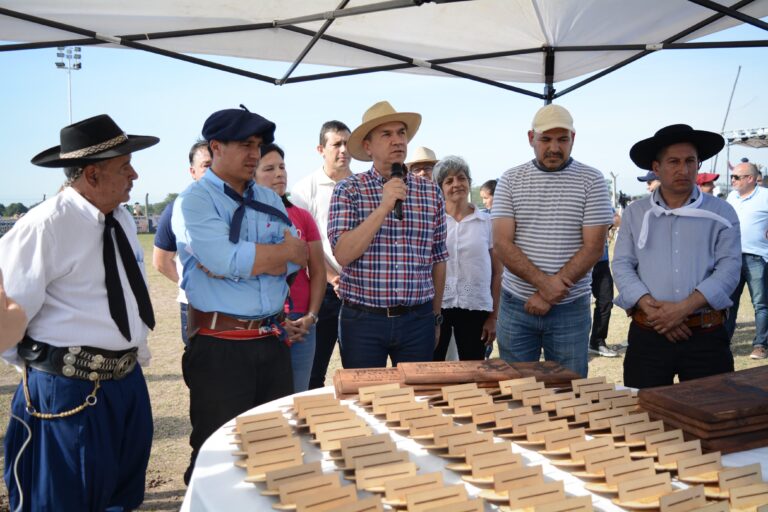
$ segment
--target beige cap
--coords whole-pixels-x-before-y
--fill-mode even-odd
[[[434,152],[430,149],[426,147],[418,147],[414,152],[411,159],[405,163],[407,165],[411,165],[417,163],[429,162],[436,163],[438,160]]]
[[[532,123],[532,129],[534,132],[541,133],[552,129],[559,128],[567,129],[572,132],[576,132],[573,126],[573,118],[567,109],[559,105],[550,104],[539,109],[535,116]]]

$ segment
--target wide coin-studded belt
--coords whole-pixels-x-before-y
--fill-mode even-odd
[[[84,346],[57,347],[26,337],[17,347],[18,354],[26,363],[30,367],[45,372],[72,378],[91,381],[104,380],[119,380],[131,373],[136,366],[138,349],[134,348],[123,351],[114,351]]]

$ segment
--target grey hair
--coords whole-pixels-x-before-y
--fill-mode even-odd
[[[68,167],[64,169],[65,177],[66,175],[66,180],[64,184],[65,187],[70,186],[82,176],[84,170],[84,166],[79,166],[75,167]]]
[[[461,157],[453,155],[449,155],[440,159],[434,167],[433,172],[436,176],[435,180],[439,187],[442,188],[443,181],[450,176],[454,176],[462,172],[463,172],[469,181],[471,182],[472,180],[468,163]]]

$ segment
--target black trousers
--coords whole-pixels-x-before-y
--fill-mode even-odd
[[[675,375],[683,381],[734,371],[734,362],[726,329],[723,325],[708,329],[692,329],[693,333],[692,337],[686,341],[675,343],[669,341],[663,336],[650,329],[642,327],[633,321],[630,326],[628,337],[628,347],[624,361],[624,385],[637,388],[653,387],[673,384]]]
[[[607,338],[614,295],[614,282],[610,270],[609,262],[607,261],[599,261],[594,267],[592,273],[592,294],[595,299],[595,303],[590,341],[590,346],[596,349],[600,341],[604,342]]]
[[[205,440],[224,424],[236,416],[256,406],[294,393],[290,349],[284,342],[273,336],[252,340],[227,340],[199,334],[190,340],[190,344],[183,354],[182,365],[183,377],[190,391],[190,418],[192,429],[189,442],[192,449],[190,464],[185,474],[185,483],[188,483],[198,453]]]
[[[332,285],[328,284],[324,298],[318,315],[319,319],[316,328],[316,334],[315,351],[309,384],[309,389],[324,387],[328,365],[338,338],[338,330],[339,314],[341,306],[341,302],[334,290]]]
[[[455,337],[460,360],[483,360],[485,355],[485,345],[481,338],[483,325],[491,312],[485,311],[470,310],[458,308],[442,309],[443,321],[440,331],[439,342],[434,352],[434,361],[445,361],[452,333]]]

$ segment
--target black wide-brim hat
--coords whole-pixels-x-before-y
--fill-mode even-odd
[[[158,143],[160,139],[154,136],[128,135],[106,114],[101,114],[62,128],[60,132],[60,145],[41,152],[32,159],[31,163],[39,166],[52,168],[81,166],[124,155],[150,147]]]
[[[720,134],[708,131],[696,130],[686,124],[674,124],[658,130],[654,136],[637,142],[630,150],[630,157],[637,166],[643,169],[652,170],[652,163],[657,157],[659,151],[668,146],[679,143],[690,143],[696,147],[699,160],[704,161],[719,153],[725,145],[725,140]]]

